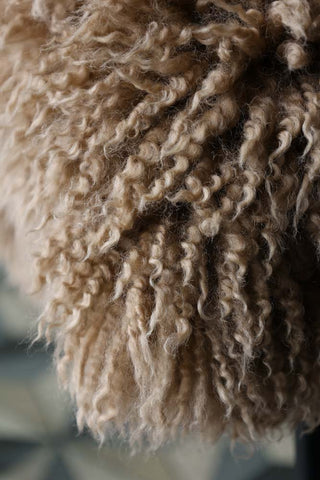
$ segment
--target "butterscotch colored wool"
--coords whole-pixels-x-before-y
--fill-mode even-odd
[[[87,427],[101,441],[114,429],[128,439],[133,447],[148,444],[151,450],[190,431],[211,439],[227,431],[231,438],[251,442],[305,421],[311,428],[320,423],[320,311],[317,307],[320,291],[319,259],[320,251],[320,0],[246,0],[236,3],[230,0],[0,0],[0,134],[0,198],[2,255],[12,279],[34,297],[41,307],[38,337],[54,343],[58,377],[74,398],[79,429]]]

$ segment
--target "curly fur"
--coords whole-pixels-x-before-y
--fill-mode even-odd
[[[54,343],[58,376],[75,400],[79,430],[87,426],[101,442],[112,428],[129,439],[133,447],[146,438],[152,450],[175,437],[193,431],[212,439],[227,431],[232,438],[250,442],[302,421],[312,427],[320,423],[320,329],[317,299],[319,294],[320,216],[319,189],[320,157],[320,0],[243,0],[236,3],[229,0],[1,0],[0,41],[0,135],[0,206],[2,254],[12,278],[41,303],[38,337]]]

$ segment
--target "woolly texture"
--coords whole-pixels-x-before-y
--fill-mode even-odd
[[[240,2],[217,0],[0,0],[0,95],[1,115],[0,208],[2,253],[13,279],[30,293],[36,291],[41,307],[38,336],[54,343],[58,376],[75,400],[79,430],[87,426],[100,441],[114,428],[135,446],[146,438],[151,449],[192,430],[212,439],[227,431],[232,438],[250,442],[303,420],[312,427],[320,423],[320,325],[318,312],[320,232],[319,174],[320,170],[320,0],[244,0]]]

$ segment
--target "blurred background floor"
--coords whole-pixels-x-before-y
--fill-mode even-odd
[[[183,443],[162,448],[154,455],[147,458],[143,455],[129,456],[125,448],[114,441],[99,449],[96,443],[88,435],[79,435],[76,429],[74,416],[69,398],[58,389],[50,352],[38,346],[28,351],[28,339],[31,325],[34,325],[36,314],[28,300],[20,295],[17,290],[8,284],[4,270],[0,268],[0,480],[196,480],[252,480],[259,477],[267,480],[273,476],[262,476],[268,466],[276,465],[282,475],[282,480],[289,478],[289,472],[294,462],[294,440],[292,436],[287,436],[279,442],[261,446],[255,454],[249,459],[234,458],[230,451],[228,439],[223,438],[215,445],[200,446],[195,439],[190,438]]]

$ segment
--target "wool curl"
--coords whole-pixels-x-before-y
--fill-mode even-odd
[[[74,400],[79,431],[87,427],[101,443],[112,430],[128,439],[132,448],[156,449],[171,440],[192,432],[214,441],[225,431],[232,439],[252,443],[286,427],[293,429],[300,421],[312,428],[320,423],[320,329],[317,299],[319,294],[320,216],[319,176],[320,170],[320,0],[227,0],[0,0],[0,191],[1,253],[13,280],[41,305],[36,338],[55,344],[55,361],[59,380]]]

